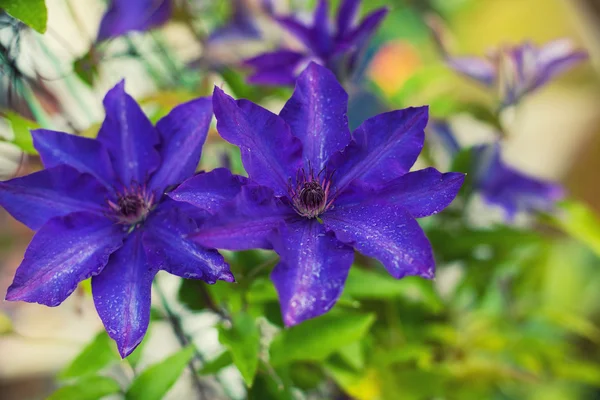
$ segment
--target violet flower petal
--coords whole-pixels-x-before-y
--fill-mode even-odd
[[[283,28],[295,36],[299,40],[303,43],[305,47],[312,50],[315,47],[314,40],[313,30],[297,20],[292,17],[274,17],[275,21],[279,23]]]
[[[431,245],[414,217],[406,210],[399,206],[376,202],[342,207],[337,207],[323,214],[322,218],[326,228],[333,231],[339,240],[353,246],[356,250],[365,255],[379,260],[393,277],[399,279],[408,275],[415,275],[430,279],[434,277],[434,269],[435,265]]]
[[[99,131],[97,139],[108,149],[115,172],[121,184],[127,186],[134,182],[141,184],[145,182],[160,164],[160,158],[156,148],[159,142],[159,135],[139,106],[132,97],[125,92],[125,82],[121,81],[107,93],[104,99],[104,107],[106,111],[106,117]]]
[[[476,57],[466,56],[464,57],[448,57],[446,61],[449,66],[457,72],[477,81],[486,86],[490,87],[494,85],[498,79],[496,67],[487,59]]]
[[[438,213],[450,205],[457,195],[464,182],[465,174],[461,173],[442,173],[433,168],[427,168],[422,170],[411,172],[391,181],[383,187],[370,190],[356,190],[353,196],[343,196],[337,200],[336,204],[352,203],[380,199],[390,204],[397,205],[405,209],[415,218],[426,217]]]
[[[0,204],[14,217],[35,231],[43,226],[46,222],[55,217],[62,216],[79,211],[84,211],[103,216],[107,208],[106,203],[109,193],[95,178],[88,174],[82,174],[71,167],[65,165],[61,165],[56,167],[44,170],[19,178],[0,182]]]
[[[304,53],[288,50],[276,50],[276,51],[264,53],[252,58],[244,60],[243,65],[247,66],[255,70],[248,78],[248,83],[268,85],[293,85],[296,79],[296,71],[301,62],[305,57]]]
[[[24,259],[17,270],[12,284],[8,289],[6,300],[33,302],[53,307],[59,305],[76,289],[79,282],[101,272],[107,263],[110,255],[122,245],[124,234],[122,227],[103,217],[86,213],[79,212],[62,217],[53,218],[36,233],[25,253]]]
[[[546,83],[553,78],[580,63],[588,58],[587,52],[580,50],[576,50],[571,41],[567,39],[559,39],[546,44],[538,50],[536,63],[538,64],[537,76],[532,85],[531,90],[535,90]]]
[[[290,66],[290,68],[286,68],[278,69],[257,71],[248,76],[247,82],[254,85],[275,86],[293,86],[296,80],[295,69]]]
[[[360,0],[343,0],[342,4],[339,6],[337,14],[336,23],[336,36],[338,40],[345,36],[350,30],[358,14],[360,4]]]
[[[388,182],[408,172],[416,160],[422,149],[424,141],[424,129],[427,123],[428,115],[428,107],[410,108],[384,113],[368,119],[353,132],[353,139],[343,152],[335,155],[331,158],[330,167],[336,170],[337,181],[336,189],[340,194],[353,182],[358,185],[384,185]]]
[[[247,100],[234,100],[220,89],[215,87],[213,98],[214,113],[217,119],[217,128],[220,134],[224,139],[240,148],[243,164],[250,178],[259,184],[267,186],[273,189],[276,195],[286,195],[288,191],[288,181],[290,177],[295,176],[296,172],[301,166],[302,147],[300,141],[292,135],[289,127],[282,118],[259,106]]]
[[[297,79],[295,91],[282,110],[280,115],[290,127],[293,135],[302,141],[304,161],[309,163],[317,172],[323,168],[331,155],[344,149],[350,140],[350,134],[348,126],[348,119],[346,115],[348,102],[348,96],[331,71],[326,68],[314,63],[310,64]]]
[[[381,8],[372,12],[363,19],[358,26],[345,36],[340,44],[343,47],[354,48],[360,51],[382,22],[388,12],[388,8]]]
[[[418,171],[410,172],[395,180],[390,182],[383,190],[376,193],[375,197],[384,199],[390,203],[399,205],[408,211],[413,217],[418,218],[426,217],[438,213],[450,205],[456,197],[464,182],[465,178],[465,174],[452,172],[446,173],[442,173],[433,168],[428,168]]]
[[[500,146],[496,144],[479,146],[474,149],[475,159],[478,170],[475,185],[487,202],[501,207],[505,210],[507,220],[512,220],[518,211],[550,211],[556,202],[564,196],[564,190],[559,184],[536,178],[521,172],[505,164],[501,159]]]
[[[111,162],[107,150],[99,141],[66,133],[42,129],[38,129],[31,132],[34,145],[38,151],[45,168],[51,168],[63,164],[70,166],[82,173],[89,173],[110,190],[111,190],[115,177]]]
[[[209,35],[208,40],[209,43],[224,42],[238,38],[247,39],[261,39],[261,32],[256,25],[255,20],[250,10],[249,10],[245,0],[233,0],[232,3],[233,12],[228,22],[224,25],[216,29]]]
[[[314,15],[313,27],[311,31],[312,44],[311,49],[318,55],[322,57],[327,57],[327,55],[333,51],[333,47],[334,45],[329,26],[328,8],[328,0],[319,0]]]
[[[216,250],[203,247],[187,238],[187,235],[197,229],[196,222],[178,208],[173,208],[163,211],[159,208],[144,225],[143,242],[149,264],[156,269],[161,269],[178,276],[188,279],[200,279],[210,284],[214,284],[218,280],[223,280],[233,283],[234,279],[224,258]]]
[[[277,71],[278,69],[285,68],[290,65],[296,66],[305,56],[304,53],[291,50],[276,50],[276,51],[265,53],[249,59],[244,60],[243,65],[255,68],[258,70],[270,70]]]
[[[111,38],[120,36],[133,31],[146,31],[163,24],[169,19],[172,13],[172,0],[112,0],[100,23],[97,41],[102,41]]]
[[[340,242],[330,233],[326,233],[324,227],[316,219],[308,220],[304,219],[282,228],[273,244],[276,251],[281,257],[281,261],[272,272],[271,276],[278,293],[284,322],[286,326],[295,325],[307,319],[316,317],[325,313],[331,309],[342,293],[345,281],[353,260],[354,253],[352,248]]]
[[[206,139],[212,118],[212,98],[199,98],[177,106],[166,116],[157,122],[156,128],[161,138],[160,154],[162,162],[150,181],[150,187],[161,193],[168,186],[181,183],[187,178],[193,175],[198,165],[201,155],[202,147]]]
[[[219,168],[210,172],[198,174],[187,180],[167,195],[174,200],[188,203],[198,208],[212,213],[217,211],[230,202],[239,194],[243,185],[247,182],[247,178],[233,174],[228,170],[224,168]]]
[[[291,207],[274,196],[270,188],[250,184],[243,187],[238,196],[230,203],[224,207],[213,217],[208,219],[201,225],[196,233],[191,235],[192,240],[206,247],[233,250],[247,250],[257,248],[271,249],[272,245],[269,239],[272,233],[276,229],[288,218],[296,218],[297,216]]]
[[[146,332],[150,318],[151,290],[152,282],[157,271],[158,270],[148,263],[142,242],[142,231],[138,229],[133,231],[127,238],[121,248],[113,253],[103,271],[99,275],[92,277],[92,292],[96,309],[110,337],[116,341],[119,352],[123,358],[127,357],[141,342]]]

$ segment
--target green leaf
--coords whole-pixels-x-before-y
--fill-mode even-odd
[[[381,273],[365,270],[354,266],[350,271],[344,290],[344,294],[360,300],[380,300],[396,298],[404,298],[414,302],[418,302],[422,303],[433,311],[437,312],[444,306],[434,287],[433,282],[416,277],[409,277],[399,280],[393,278],[386,273]]]
[[[90,376],[77,381],[75,384],[66,386],[60,388],[47,398],[50,400],[95,400],[100,399],[106,396],[120,392],[121,390],[117,382],[110,378],[101,376]]]
[[[325,362],[323,366],[326,373],[348,394],[357,400],[381,398],[380,393],[381,391],[378,377],[374,370],[369,370],[357,372],[344,363],[339,357],[332,357]]]
[[[60,380],[82,377],[88,375],[93,375],[111,363],[119,361],[120,358],[112,341],[106,332],[102,330],[83,350],[58,376]]]
[[[325,377],[320,365],[312,362],[296,362],[289,365],[289,374],[294,386],[302,390],[307,391],[317,388],[323,381]]]
[[[292,400],[297,399],[292,390],[292,382],[289,376],[290,375],[288,370],[279,370],[275,369],[273,374],[267,374],[262,372],[257,375],[254,385],[248,389],[247,400]]]
[[[232,318],[232,328],[226,329],[222,326],[219,327],[219,340],[230,352],[234,363],[242,375],[247,386],[251,387],[258,368],[260,345],[260,333],[253,317],[246,313],[239,313]]]
[[[334,314],[329,313],[320,317],[306,321],[289,329],[281,331],[271,344],[270,361],[272,365],[279,365],[289,363],[293,361],[322,361],[331,354],[360,339],[365,335],[375,319],[374,314],[358,314],[354,313]]]
[[[27,25],[40,33],[44,33],[46,31],[47,21],[47,10],[45,0],[0,0],[0,8],[4,9],[10,15],[20,20]]]
[[[79,77],[83,81],[89,86],[93,86],[94,82],[98,75],[98,63],[95,61],[97,57],[92,48],[90,51],[85,54],[81,57],[75,60],[73,66],[74,71]]]
[[[573,200],[566,200],[558,204],[560,211],[556,217],[549,217],[552,223],[557,226],[565,232],[586,245],[599,256],[600,254],[600,220],[594,211],[584,204]]]
[[[473,191],[473,178],[475,175],[474,170],[473,172],[474,162],[473,155],[474,153],[472,148],[463,148],[457,153],[452,161],[452,164],[449,170],[456,172],[462,172],[466,174],[464,183],[459,193],[463,196],[467,197],[470,196]]]
[[[136,377],[126,394],[126,399],[131,400],[160,400],[176,382],[194,355],[194,347],[190,345],[160,362],[149,367]]]
[[[190,310],[195,311],[199,311],[207,308],[206,300],[202,294],[202,290],[201,286],[206,284],[205,282],[198,280],[187,279],[183,279],[180,286],[178,293],[178,299],[180,303],[184,305]]]
[[[249,289],[246,294],[246,298],[249,302],[254,303],[262,303],[274,301],[277,301],[278,297],[274,286],[271,280],[266,278],[256,278],[251,284]]]
[[[345,293],[356,299],[386,299],[395,298],[401,296],[404,289],[403,280],[397,280],[388,275],[372,271],[365,270],[354,266],[351,269],[345,285]]]
[[[499,118],[498,114],[493,112],[492,109],[484,104],[480,103],[468,102],[470,103],[464,103],[459,105],[453,110],[455,113],[466,112],[470,114],[475,118],[492,126],[498,130],[499,132],[503,132],[503,127]]]
[[[600,388],[600,366],[595,363],[586,362],[578,359],[576,362],[568,362],[560,363],[554,366],[556,375],[560,378],[572,381],[580,382],[595,386]]]
[[[11,125],[13,131],[14,137],[13,143],[23,150],[25,153],[36,155],[37,151],[34,147],[30,130],[39,128],[40,126],[34,121],[29,120],[11,111],[2,111],[5,118]]]
[[[233,359],[231,354],[229,351],[225,351],[216,358],[204,364],[199,372],[200,375],[213,375],[217,373],[222,369],[229,366],[233,363]]]
[[[361,342],[357,341],[340,349],[338,352],[339,356],[350,366],[355,370],[358,371],[364,368],[365,363],[364,356],[362,349]]]

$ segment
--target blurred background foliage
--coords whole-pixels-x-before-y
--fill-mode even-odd
[[[542,177],[561,180],[571,193],[553,213],[524,216],[508,224],[492,209],[480,206],[468,183],[452,208],[421,222],[434,247],[438,268],[434,282],[412,277],[394,281],[376,261],[357,256],[341,300],[329,314],[283,330],[276,292],[268,276],[277,259],[266,250],[226,254],[238,283],[212,285],[160,275],[150,332],[138,351],[122,361],[94,314],[86,284],[59,311],[28,304],[0,303],[0,391],[3,399],[87,399],[110,398],[145,399],[161,398],[304,399],[550,399],[600,399],[600,224],[593,210],[600,210],[597,179],[599,143],[598,19],[586,14],[585,1],[535,0],[364,0],[362,13],[386,4],[391,10],[366,52],[362,77],[346,84],[351,97],[349,117],[352,127],[378,112],[429,103],[432,116],[458,122],[457,135],[475,138],[481,124],[501,124],[509,133],[511,161]],[[5,178],[41,168],[27,130],[39,126],[95,137],[102,117],[101,98],[105,90],[123,76],[154,121],[177,104],[212,92],[213,83],[278,112],[292,89],[259,87],[247,85],[238,61],[276,44],[282,35],[256,1],[247,2],[263,33],[262,39],[246,41],[244,37],[211,45],[208,34],[228,21],[231,2],[193,1],[180,3],[170,24],[151,33],[133,34],[90,47],[104,5],[102,1],[48,0],[48,28],[43,36],[4,19],[0,40],[8,50],[16,43],[7,30],[18,30],[20,51],[4,54],[0,173]],[[489,112],[494,96],[451,71],[444,63],[427,24],[432,15],[443,20],[453,54],[484,55],[490,48],[526,40],[542,43],[565,35],[590,52],[592,59],[532,97],[505,121]],[[0,292],[8,286],[31,234],[3,212],[0,216]],[[204,147],[202,170],[228,164],[234,172],[244,173],[237,153],[213,131]],[[468,150],[446,163],[430,141],[419,165],[450,165],[469,174]],[[274,1],[281,13],[312,11],[315,1]],[[42,32],[44,27],[20,15],[13,14]],[[0,3],[11,14],[10,2]]]

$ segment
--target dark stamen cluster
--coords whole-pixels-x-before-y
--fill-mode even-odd
[[[313,170],[309,166],[309,171],[308,175],[303,168],[298,172],[295,186],[290,181],[289,188],[289,196],[294,208],[299,215],[309,218],[316,218],[321,214],[330,206],[331,202],[328,202],[332,175],[322,177],[324,170],[320,171],[315,177]]]
[[[153,193],[147,193],[145,187],[136,184],[132,184],[132,186],[124,189],[123,191],[117,193],[117,201],[115,202],[109,200],[108,203],[112,213],[119,223],[127,225],[133,225],[143,220],[152,208],[154,201],[154,197]]]

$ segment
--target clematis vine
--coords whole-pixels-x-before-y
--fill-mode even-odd
[[[147,31],[162,25],[170,19],[173,11],[173,4],[172,0],[111,0],[108,8],[102,18],[97,38],[98,42],[124,35],[132,31]]]
[[[239,147],[249,180],[233,200],[190,237],[202,246],[236,250],[256,248],[274,249],[281,257],[271,276],[279,295],[284,323],[289,326],[325,313],[333,306],[341,294],[356,250],[381,261],[391,275],[399,279],[408,275],[434,278],[434,260],[431,245],[415,219],[438,213],[451,203],[463,183],[464,175],[459,173],[441,173],[432,168],[408,172],[422,150],[428,107],[411,108],[384,113],[367,120],[350,135],[346,116],[348,96],[331,71],[311,62],[298,79],[294,93],[278,116],[247,100],[235,100],[218,88],[214,89],[213,102],[218,131],[224,139]],[[173,199],[203,206],[195,194],[203,191],[203,181],[198,177],[190,179],[169,194]]]
[[[357,24],[355,20],[359,10],[360,0],[344,0],[339,7],[334,28],[328,17],[328,0],[319,0],[311,26],[306,25],[292,16],[282,17],[275,17],[281,26],[299,39],[305,47],[305,51],[297,51],[289,49],[281,49],[259,55],[243,63],[254,70],[249,79],[250,83],[270,85],[293,85],[298,74],[304,67],[308,61],[313,61],[325,66],[334,72],[342,82],[353,73],[358,64],[360,56],[367,45],[368,41],[380,24],[387,13],[387,8],[376,9]]]
[[[554,78],[578,64],[587,58],[587,52],[576,49],[569,39],[559,39],[539,47],[528,41],[516,46],[499,48],[490,52],[487,56],[482,58],[469,56],[463,57],[446,56],[448,65],[456,71],[488,87],[497,89],[502,108],[516,104],[525,96],[537,90]]]
[[[472,148],[472,154],[471,167],[474,172],[472,177],[474,189],[479,192],[486,203],[500,207],[504,210],[506,219],[511,222],[518,212],[551,211],[556,202],[564,197],[564,190],[559,184],[533,177],[520,171],[504,162],[501,153],[501,142],[497,142],[477,145]],[[431,121],[428,127],[433,135],[440,141],[451,156],[455,156],[460,151],[460,145],[448,123],[444,121]]]
[[[182,277],[214,283],[218,280],[234,281],[228,265],[216,250],[198,245],[183,235],[196,229],[200,221],[241,188],[243,178],[233,176],[224,168],[198,175],[196,182],[203,183],[204,190],[196,194],[204,201],[195,208],[176,203],[162,193],[193,175],[198,163],[212,116],[211,98],[200,98],[176,107],[154,127],[134,100],[125,91],[122,81],[108,92],[104,100],[106,117],[95,140],[48,130],[32,131],[34,143],[46,168],[33,174],[0,183],[0,204],[12,215],[36,232],[6,296],[7,300],[33,302],[49,306],[58,306],[74,291],[79,282],[90,277],[94,303],[108,333],[116,341],[122,358],[128,356],[143,339],[150,318],[151,286],[155,275],[160,269]]]

